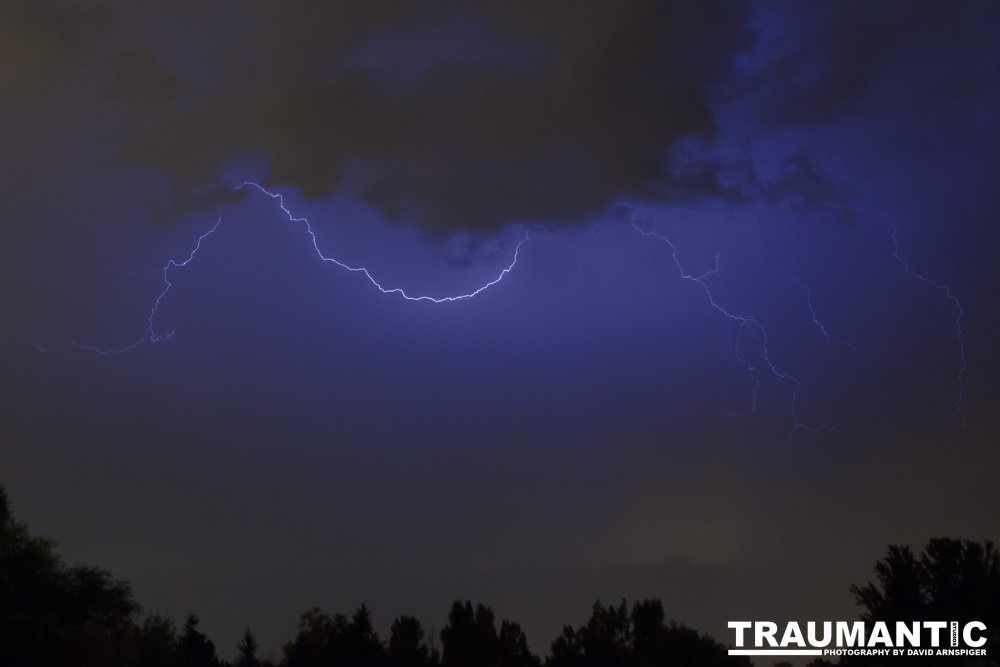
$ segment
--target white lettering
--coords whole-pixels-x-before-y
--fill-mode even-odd
[[[770,647],[777,647],[778,645],[774,638],[777,631],[777,625],[772,622],[758,622],[755,627],[755,646],[764,646],[764,639],[766,639]]]
[[[880,621],[875,623],[874,628],[869,638],[867,645],[870,647],[876,644],[880,643],[886,646],[892,646],[892,642],[886,623]]]
[[[821,640],[816,637],[816,622],[809,622],[807,626],[809,645],[816,647],[825,647],[830,643],[833,637],[831,622],[823,622],[823,636]]]
[[[837,646],[864,646],[864,623],[859,621],[852,624],[845,622],[838,621],[836,624],[837,634]]]
[[[932,630],[931,641],[931,646],[936,647],[940,647],[940,631],[948,626],[947,622],[941,621],[925,621],[923,624],[924,628]]]
[[[972,630],[977,629],[982,632],[986,630],[986,626],[982,622],[974,621],[965,625],[963,629],[963,638],[966,645],[975,648],[983,646],[987,641],[985,637],[981,636],[977,639],[972,639]]]
[[[801,647],[805,647],[806,645],[799,627],[797,623],[793,621],[787,624],[786,628],[780,643],[781,648],[785,648],[794,642],[794,645]]]
[[[909,626],[903,622],[896,622],[896,645],[900,647],[904,646],[904,639],[913,647],[919,647],[920,643],[920,622],[914,622]]]

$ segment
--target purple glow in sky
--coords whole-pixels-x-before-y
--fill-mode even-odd
[[[153,11],[136,3],[18,2],[0,8],[0,157],[7,239],[0,247],[1,483],[34,531],[57,538],[66,560],[94,563],[131,582],[144,606],[178,619],[195,610],[220,648],[233,646],[248,623],[272,656],[312,605],[343,612],[367,602],[382,633],[399,613],[439,628],[453,599],[481,600],[524,626],[534,651],[543,655],[563,623],[579,624],[595,599],[660,597],[670,616],[721,638],[732,618],[855,618],[849,584],[866,580],[887,543],[921,545],[933,536],[995,538],[1000,527],[992,507],[1000,392],[996,174],[999,170],[1000,48],[995,4],[665,2],[501,4],[181,2]]]

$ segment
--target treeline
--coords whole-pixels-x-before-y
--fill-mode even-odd
[[[497,619],[490,607],[455,601],[443,629],[431,637],[416,618],[402,615],[393,621],[388,639],[382,639],[373,627],[372,613],[364,604],[349,617],[313,609],[302,615],[295,638],[284,645],[278,663],[262,659],[250,628],[230,652],[231,662],[221,658],[213,641],[199,630],[199,619],[192,614],[179,629],[172,619],[155,614],[144,616],[127,583],[114,580],[108,572],[84,566],[67,567],[55,553],[53,541],[30,535],[25,525],[12,517],[6,493],[0,485],[0,667],[541,667],[713,667],[717,665],[752,665],[748,658],[729,656],[725,647],[709,636],[666,619],[661,601],[652,599],[606,606],[597,601],[587,622],[577,629],[567,625],[549,647],[544,660],[531,651],[519,623]],[[905,547],[890,547],[888,556],[875,565],[876,582],[850,587],[867,621],[978,620],[986,624],[989,636],[987,661],[950,659],[942,664],[994,664],[1000,626],[1000,558],[991,543],[939,539],[931,541],[920,555]],[[841,664],[878,665],[883,661],[846,658]],[[939,661],[910,658],[906,664],[935,664]],[[812,664],[818,667],[832,664],[818,659]]]
[[[199,630],[199,619],[191,614],[179,630],[172,619],[158,615],[143,615],[128,583],[114,580],[109,573],[95,568],[65,565],[55,552],[53,541],[30,535],[26,525],[13,518],[6,493],[0,485],[0,667],[277,667],[259,656],[257,641],[249,628],[236,646],[232,663],[221,658],[213,641]],[[505,619],[498,624],[491,608],[469,602],[454,602],[445,627],[439,632],[440,650],[416,618],[405,616],[394,619],[388,640],[383,640],[373,627],[371,611],[364,605],[350,616],[327,614],[315,608],[302,615],[296,637],[283,646],[280,667],[539,667],[543,661],[531,651],[520,625]],[[553,643],[546,664],[552,667],[588,667],[592,665],[737,665],[750,663],[728,657],[724,645],[681,625],[665,623],[664,609],[658,600],[637,601],[629,610],[624,599],[618,607],[595,604],[589,621],[577,630],[567,626]]]

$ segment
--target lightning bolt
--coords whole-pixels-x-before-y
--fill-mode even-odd
[[[245,187],[254,187],[278,202],[281,209],[288,217],[290,221],[304,224],[309,235],[316,253],[323,262],[331,263],[348,271],[362,273],[382,294],[397,294],[409,301],[427,301],[437,304],[471,299],[501,281],[513,268],[517,262],[519,250],[523,244],[529,240],[528,235],[517,244],[514,251],[512,262],[493,280],[487,283],[470,293],[461,295],[437,298],[425,295],[419,296],[410,296],[401,288],[385,288],[363,267],[352,267],[334,258],[325,256],[319,249],[317,238],[307,218],[296,218],[284,204],[283,195],[271,193],[258,184],[251,182],[246,182],[234,189],[241,189]]]
[[[907,274],[943,292],[956,308],[955,327],[961,362],[957,376],[959,389],[954,405],[954,418],[963,429],[965,425],[964,416],[961,409],[961,403],[965,392],[964,373],[967,367],[967,361],[963,338],[964,334],[961,323],[964,312],[960,302],[952,293],[949,287],[928,278],[910,268],[908,264],[899,254],[899,243],[897,237],[897,224],[890,218],[889,224],[892,230],[891,237],[893,245],[893,256],[901,265]]]
[[[157,297],[152,307],[147,321],[148,326],[142,337],[133,344],[123,348],[113,349],[104,349],[79,344],[75,341],[70,342],[76,349],[92,351],[102,355],[119,354],[131,351],[146,341],[153,343],[168,340],[174,336],[174,331],[161,335],[156,333],[154,326],[154,320],[161,302],[169,292],[172,286],[168,276],[170,268],[180,268],[185,266],[193,260],[195,255],[201,247],[203,241],[218,229],[222,219],[220,215],[213,227],[199,237],[196,244],[185,261],[179,262],[172,259],[161,269],[165,287]]]
[[[801,383],[793,374],[778,370],[771,358],[767,328],[757,318],[732,312],[716,302],[707,279],[719,272],[719,255],[712,269],[698,276],[687,273],[677,255],[677,247],[668,236],[640,228],[633,217],[632,227],[646,238],[651,237],[666,243],[671,252],[671,258],[681,279],[697,285],[704,293],[710,306],[724,317],[730,326],[730,348],[725,356],[732,355],[747,372],[754,385],[749,408],[743,412],[721,413],[731,417],[742,417],[756,413],[763,371],[780,380],[790,382],[793,387],[790,409],[792,426],[787,438],[799,430],[815,431],[833,431],[831,426],[810,426],[800,422],[796,410],[797,399],[803,392]],[[352,266],[321,252],[316,234],[307,218],[295,216],[286,205],[282,194],[271,192],[255,182],[247,181],[232,189],[253,188],[273,199],[291,222],[303,225],[316,254],[321,261],[353,273],[360,273],[382,294],[395,295],[409,301],[439,304],[471,299],[502,281],[515,267],[522,247],[530,238],[528,233],[514,248],[512,260],[495,278],[469,293],[443,297],[409,294],[401,287],[385,287],[364,266]],[[100,355],[119,355],[135,349],[146,342],[155,343],[171,339],[176,332],[158,333],[155,327],[155,319],[159,308],[173,285],[170,280],[170,269],[183,268],[193,261],[205,240],[220,228],[222,218],[221,213],[214,225],[200,236],[188,256],[181,261],[171,259],[161,268],[152,272],[162,272],[163,288],[150,307],[146,330],[137,341],[125,347],[106,349],[70,341],[76,349],[95,352]],[[943,292],[956,308],[955,327],[961,362],[958,374],[959,392],[954,404],[956,420],[965,425],[961,404],[965,392],[964,374],[967,364],[961,321],[964,313],[961,304],[948,287],[914,271],[900,255],[896,224],[890,220],[893,256],[907,274]],[[792,275],[792,280],[805,291],[807,307],[812,321],[828,342],[839,342],[856,353],[855,345],[831,333],[819,319],[812,302],[812,292],[804,282]],[[761,353],[756,360],[745,355],[745,336],[760,344]],[[39,344],[36,349],[44,353],[50,347]]]
[[[528,234],[516,245],[511,262],[495,279],[466,294],[443,297],[434,297],[427,295],[412,296],[401,288],[387,288],[377,281],[365,267],[355,267],[323,254],[319,247],[317,237],[308,220],[303,217],[296,217],[285,205],[282,194],[273,193],[256,183],[248,181],[232,189],[239,190],[246,188],[254,188],[276,201],[291,222],[303,224],[318,257],[325,263],[333,264],[347,271],[363,274],[379,292],[389,295],[397,295],[408,301],[426,301],[437,304],[461,301],[471,299],[498,283],[512,271],[517,262],[520,249],[530,239]],[[191,262],[202,245],[203,241],[218,230],[222,220],[221,214],[213,227],[200,236],[195,246],[186,259],[180,262],[172,259],[158,271],[162,272],[164,287],[155,300],[149,314],[147,328],[141,337],[135,343],[122,348],[106,349],[70,342],[77,349],[95,352],[101,355],[116,355],[128,352],[147,342],[155,343],[171,339],[175,332],[160,334],[156,332],[154,322],[159,306],[172,287],[169,277],[170,270],[174,268],[182,268]],[[44,353],[48,348],[42,344],[35,348]]]
[[[857,356],[857,348],[852,344],[844,339],[829,333],[825,326],[818,318],[818,316],[812,304],[812,293],[808,286],[795,276],[791,276],[792,280],[806,292],[806,304],[810,313],[813,322],[824,336],[828,344],[832,341],[838,342],[849,348]]]
[[[643,230],[637,225],[633,216],[632,227],[645,237],[653,237],[666,243],[671,251],[671,257],[681,278],[697,285],[703,290],[711,307],[723,315],[730,326],[736,328],[736,337],[727,353],[732,355],[747,371],[754,384],[751,404],[748,410],[737,413],[717,413],[732,417],[744,417],[755,413],[758,403],[761,378],[760,373],[761,367],[777,379],[792,382],[793,390],[790,409],[793,425],[786,438],[790,438],[797,430],[817,431],[833,431],[833,426],[808,426],[799,421],[796,411],[796,401],[803,391],[800,381],[789,373],[779,371],[772,361],[769,353],[767,329],[758,319],[733,313],[717,303],[708,284],[705,280],[719,271],[719,256],[716,255],[714,268],[698,276],[694,276],[686,272],[677,256],[677,247],[669,237],[649,230]],[[744,333],[761,342],[762,355],[759,364],[742,355],[740,351]],[[814,321],[826,335],[826,330],[818,320],[809,301],[809,307]]]

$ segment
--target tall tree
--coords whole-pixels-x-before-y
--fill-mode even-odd
[[[158,615],[150,615],[144,620],[136,640],[135,661],[136,667],[178,667],[179,663],[176,653],[178,639],[175,625],[172,619]]]
[[[187,618],[178,642],[177,651],[182,667],[218,667],[219,663],[214,644],[206,635],[197,630],[200,620],[196,615],[190,614]]]
[[[455,601],[449,615],[449,623],[441,630],[442,650],[442,666],[447,667],[492,667],[497,659],[498,639],[494,623],[494,612],[480,603],[474,610],[470,601],[463,602]]]
[[[394,620],[392,625],[388,648],[388,667],[426,667],[431,664],[430,650],[423,642],[425,634],[419,621],[411,616],[401,616]]]
[[[662,604],[659,600],[644,600],[634,604],[631,614],[632,629],[632,648],[636,666],[641,667],[648,667],[663,664],[666,647],[667,629],[664,622],[665,614]]]
[[[300,617],[298,633],[294,641],[284,645],[283,650],[285,667],[320,667],[328,664],[332,658],[330,642],[334,629],[334,621],[329,615],[314,607]]]
[[[888,623],[933,620],[957,621],[962,624],[972,621],[985,623],[987,640],[985,647],[989,656],[995,656],[1000,650],[1000,556],[992,543],[937,538],[930,540],[919,555],[914,555],[910,547],[890,545],[886,557],[876,562],[874,569],[877,581],[861,586],[854,585],[850,587],[858,605],[864,608],[862,616],[866,621]],[[949,657],[918,660],[920,664],[946,664],[951,665],[982,664],[978,658]],[[844,659],[841,664],[878,664],[876,660]]]
[[[578,632],[578,643],[589,665],[624,665],[629,663],[631,632],[630,618],[625,599],[622,599],[618,608],[611,605],[604,607],[599,601],[595,602],[590,619]]]
[[[135,601],[129,584],[113,580],[109,572],[85,566],[77,566],[64,571],[65,587],[58,636],[76,665],[98,665],[108,667],[127,664],[133,640],[138,630],[135,616],[142,611]]]
[[[675,667],[712,667],[730,665],[748,667],[752,664],[747,657],[729,656],[726,648],[707,635],[700,635],[695,631],[673,622],[668,625],[664,624],[665,614],[660,600],[652,599],[635,603],[629,614],[624,599],[618,607],[610,606],[604,607],[599,601],[594,604],[591,617],[585,625],[575,632],[571,626],[565,626],[561,635],[553,642],[547,667],[604,667],[608,665],[622,665],[640,667],[659,665],[671,665]]]
[[[535,667],[540,664],[539,658],[531,653],[528,646],[526,636],[519,624],[511,621],[502,620],[498,640],[498,659],[497,664],[501,667]]]
[[[260,663],[257,656],[258,642],[248,626],[243,636],[237,645],[237,658],[236,667],[260,667]]]
[[[374,629],[371,611],[363,603],[360,608],[355,611],[350,622],[340,634],[340,646],[344,663],[353,667],[380,667],[384,664],[385,656],[385,648],[381,642],[377,633]]]
[[[139,629],[136,618],[141,611],[127,583],[113,580],[108,572],[84,566],[66,568],[54,551],[55,543],[49,540],[31,536],[26,525],[13,517],[5,490],[0,485],[0,664],[12,667],[44,665],[68,665],[112,667],[127,664],[132,658]]]

